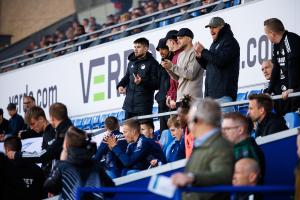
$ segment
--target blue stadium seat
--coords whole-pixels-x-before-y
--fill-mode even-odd
[[[239,105],[235,107],[235,109],[236,111],[241,113],[242,115],[246,115],[248,110],[248,105]],[[248,92],[244,92],[246,93],[238,93],[237,96],[237,101],[240,101],[247,100]]]
[[[93,128],[92,123],[92,117],[87,117],[83,119],[83,129],[85,130],[89,130]]]
[[[100,116],[98,115],[94,116],[93,115],[91,122],[93,130],[94,129],[96,129],[100,128],[100,123],[99,122]]]
[[[252,90],[248,92],[248,97],[253,94],[261,94],[262,92],[261,88],[260,90]]]
[[[162,20],[164,21],[160,21],[158,26],[161,27],[166,26],[170,24],[170,21],[168,20]]]
[[[290,129],[293,128],[300,126],[300,118],[299,114],[294,112],[289,112],[291,113],[287,113],[284,117],[285,121],[286,119],[286,124]]]
[[[112,112],[114,113],[110,113],[109,116],[115,117],[118,118],[118,112]]]
[[[193,17],[196,17],[201,15],[201,12],[199,11],[195,11],[191,13],[192,18]]]
[[[178,16],[173,19],[173,23],[179,22],[181,18],[181,16]]]
[[[119,122],[122,122],[125,118],[125,111],[123,110],[119,112],[118,113],[117,117]]]
[[[99,122],[99,126],[100,124],[99,128],[103,128],[104,126],[105,119],[110,115],[108,114],[102,114],[100,117]]]
[[[83,120],[80,118],[79,118],[75,120],[73,125],[78,128],[82,129],[83,127]]]

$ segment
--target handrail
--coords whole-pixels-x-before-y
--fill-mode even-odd
[[[158,117],[166,116],[171,115],[177,114],[177,111],[168,111],[170,112],[158,113],[152,114],[140,116],[135,117],[131,118],[133,119],[139,120],[144,119]],[[249,100],[243,100],[241,101],[237,101],[233,102],[223,103],[219,106],[223,107],[227,107],[232,106],[241,105],[249,103]],[[293,92],[295,93],[291,93],[287,96],[290,98],[296,97],[300,96],[300,92]],[[273,99],[274,100],[282,99],[282,95],[275,95],[270,97]]]
[[[181,188],[177,189],[175,194],[174,199],[179,200],[181,199],[181,193],[184,192],[195,192],[199,193],[206,192],[227,192],[231,194],[246,192],[253,193],[264,193],[289,194],[293,194],[295,190],[294,186],[290,185],[276,185],[254,186],[237,186],[219,185],[221,186],[201,187],[189,187]],[[102,192],[103,193],[138,193],[147,194],[151,193],[147,188],[127,187],[103,187],[99,188],[95,187],[78,187],[76,193],[76,200],[80,200],[80,197],[82,193]]]
[[[137,28],[144,27],[154,22],[158,22],[173,18],[179,16],[183,15],[186,13],[190,13],[200,9],[211,7],[218,4],[222,2],[227,2],[231,0],[220,0],[210,4],[206,5],[202,5],[195,8],[189,9],[183,12],[179,12],[159,19],[154,19],[151,21],[145,22],[132,27],[130,27],[124,30],[115,32],[114,33],[110,33],[78,43],[68,46],[66,46],[50,52],[47,52],[43,54],[29,58],[20,60],[15,63],[11,63],[6,65],[0,66],[0,68],[4,69],[19,64],[30,61],[34,59],[38,58],[68,49],[79,46],[83,44],[84,44],[115,35],[117,35],[125,31],[129,31],[134,29]],[[107,30],[122,26],[122,25],[129,24],[134,21],[139,20],[146,18],[151,18],[149,17],[154,16],[170,10],[175,10],[179,8],[199,1],[200,0],[195,0],[190,2],[189,2],[160,11],[144,16],[111,26],[98,30],[94,32],[75,37],[73,40],[69,39],[50,45],[50,46],[34,50],[25,54],[20,55],[0,61],[0,64],[9,61],[11,61],[17,58],[24,57],[30,55],[32,55],[38,52],[41,52],[50,48],[53,48],[61,44],[76,40],[85,37],[102,32],[104,32]]]

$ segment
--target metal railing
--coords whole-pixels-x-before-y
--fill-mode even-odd
[[[278,194],[289,195],[293,194],[295,190],[294,186],[288,185],[275,185],[269,186],[222,186],[200,187],[191,187],[181,188],[177,189],[173,198],[173,199],[177,200],[181,200],[182,192],[194,192],[198,193],[209,192],[213,193],[222,192],[229,193],[233,195],[240,193],[253,193],[274,194]],[[106,193],[123,193],[129,194],[127,193],[136,194],[138,193],[143,194],[154,194],[145,188],[129,187],[104,187],[100,188],[92,187],[78,187],[76,193],[76,200],[80,200],[83,193],[89,193],[97,192]]]
[[[35,59],[42,58],[48,55],[54,54],[69,49],[77,48],[84,44],[88,44],[97,40],[108,38],[112,36],[118,35],[124,32],[130,31],[139,28],[146,27],[154,23],[158,23],[163,21],[172,19],[179,16],[182,16],[187,13],[190,13],[218,5],[219,3],[223,3],[230,2],[230,0],[220,0],[215,2],[211,4],[198,6],[194,8],[188,9],[186,11],[178,12],[174,14],[168,15],[159,19],[155,19],[155,16],[158,16],[163,13],[179,9],[183,7],[189,6],[196,2],[200,2],[203,0],[195,0],[160,11],[144,16],[111,26],[98,30],[94,32],[85,34],[74,38],[75,39],[67,39],[63,41],[56,43],[46,47],[34,50],[25,54],[20,55],[0,61],[0,69],[4,69],[18,65],[24,63],[29,62]],[[62,44],[66,44],[69,42],[78,40],[85,37],[89,37],[91,35],[98,34],[100,33],[104,33],[106,34],[100,36],[67,46],[62,47],[48,52],[42,53],[51,48],[54,48]],[[126,28],[125,30],[121,30],[113,33],[106,33],[105,32],[114,28],[120,27],[124,25],[129,25],[136,20],[141,21],[148,18],[151,20],[134,26]],[[16,59],[29,56],[29,55],[33,55],[33,57],[23,59],[18,61],[14,63],[6,64],[1,67],[1,64],[14,61]],[[40,55],[34,55],[37,53],[41,53]]]

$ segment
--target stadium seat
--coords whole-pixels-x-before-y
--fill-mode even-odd
[[[100,116],[98,115],[94,116],[93,115],[91,122],[93,130],[94,129],[96,129],[100,128],[100,123],[99,122]]]
[[[112,112],[114,113],[110,113],[109,116],[115,117],[118,118],[118,112]]]
[[[88,130],[89,130],[93,128],[91,121],[92,123],[92,117],[87,117],[83,119],[83,128],[81,129]]]
[[[262,92],[261,88],[260,90],[252,90],[248,92],[248,97],[253,94],[261,94]]]
[[[101,39],[98,39],[89,44],[89,47],[95,46],[101,44]]]
[[[125,118],[125,111],[123,110],[119,112],[118,113],[117,117],[119,122],[122,122]]]
[[[300,126],[300,118],[299,114],[294,112],[289,112],[291,113],[287,113],[284,117],[285,121],[286,119],[286,124],[290,129],[293,128]]]
[[[170,21],[168,20],[164,20],[159,22],[159,27],[161,27],[166,26],[170,24]]]
[[[237,105],[235,108],[236,111],[241,113],[242,115],[246,115],[248,110],[248,105]],[[247,100],[247,96],[248,92],[244,92],[246,93],[238,93],[237,96],[237,100],[235,101],[240,101]]]
[[[73,125],[78,128],[82,129],[83,127],[83,120],[80,118],[79,118],[75,120]]]
[[[157,23],[154,21],[143,30],[146,31],[147,31],[157,28]]]
[[[196,17],[201,15],[201,12],[199,11],[195,11],[191,13],[192,18],[193,17]]]

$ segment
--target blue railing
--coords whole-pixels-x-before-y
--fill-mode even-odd
[[[198,192],[196,193],[210,192],[215,193],[220,192],[224,192],[229,193],[233,195],[237,193],[252,193],[275,194],[290,195],[294,194],[294,186],[288,185],[278,186],[280,185],[272,185],[266,186],[268,185],[264,186],[237,186],[239,187],[233,186],[222,186],[200,187],[189,187],[177,189],[173,199],[178,200],[180,200],[182,192]],[[104,187],[100,188],[92,187],[79,187],[77,190],[76,196],[76,200],[79,200],[83,193],[101,192],[102,193],[132,193],[153,194],[150,191],[145,188],[127,187]]]

